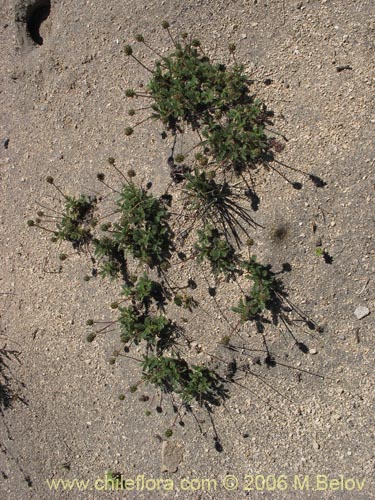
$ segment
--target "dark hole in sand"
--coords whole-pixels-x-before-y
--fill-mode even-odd
[[[51,7],[51,0],[40,0],[30,7],[29,11],[27,15],[27,30],[31,38],[35,44],[39,45],[43,45],[43,39],[40,33],[40,28],[42,24],[48,17],[50,13]]]

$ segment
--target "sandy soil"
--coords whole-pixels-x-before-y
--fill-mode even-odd
[[[371,0],[237,1],[137,2],[52,0],[50,13],[39,29],[43,45],[32,43],[23,20],[24,6],[35,2],[4,0],[0,6],[1,22],[0,226],[1,238],[0,312],[1,316],[1,383],[10,394],[2,402],[0,437],[1,497],[5,499],[189,498],[374,499],[374,315],[375,309],[374,176],[374,60],[374,5]],[[139,31],[159,50],[168,49],[168,37],[158,26],[167,17],[175,34],[182,29],[198,36],[209,53],[226,62],[228,41],[238,43],[238,58],[257,81],[256,93],[275,113],[275,128],[290,139],[280,157],[284,162],[322,177],[327,185],[319,190],[297,173],[287,174],[305,185],[297,192],[273,172],[261,172],[256,181],[260,205],[255,219],[265,227],[254,234],[255,253],[278,272],[286,261],[293,268],[284,278],[291,299],[322,328],[313,332],[301,326],[294,329],[299,341],[307,345],[310,353],[303,354],[280,328],[272,327],[267,341],[279,362],[320,375],[313,375],[279,365],[273,368],[256,362],[255,353],[242,350],[242,358],[261,379],[249,375],[242,381],[252,392],[235,385],[226,404],[217,408],[210,419],[203,411],[184,419],[185,427],[177,426],[171,440],[184,453],[176,473],[162,472],[161,441],[167,423],[175,419],[169,403],[162,403],[163,413],[155,412],[156,401],[146,404],[127,392],[124,402],[117,398],[139,375],[139,369],[129,359],[110,367],[108,360],[115,342],[106,338],[87,345],[86,318],[106,319],[112,314],[108,305],[118,294],[118,286],[108,281],[82,279],[91,270],[86,256],[74,254],[67,244],[58,250],[47,236],[27,227],[26,220],[34,216],[38,201],[58,208],[58,197],[44,181],[49,174],[70,194],[104,190],[95,180],[96,172],[105,170],[114,185],[118,180],[105,162],[111,155],[123,169],[135,168],[143,180],[153,179],[156,192],[168,183],[168,144],[161,140],[157,124],[141,128],[130,141],[123,133],[129,121],[124,88],[147,81],[148,74],[124,56],[123,45]],[[215,478],[217,490],[102,492],[89,487],[109,469],[131,479],[142,473],[146,479],[170,478],[177,484],[183,479]],[[204,313],[192,315],[188,328],[203,345],[216,335],[221,337],[227,328],[213,301],[206,300]],[[88,491],[50,491],[46,479],[90,479]],[[318,238],[334,260],[330,265],[314,254]],[[272,491],[273,481],[252,483],[251,474],[279,477],[278,487]],[[324,490],[324,479],[317,483],[317,474],[344,480]],[[310,488],[300,492],[294,475],[309,476]],[[238,488],[232,491],[222,483],[228,474],[238,477]],[[250,331],[249,348],[262,350],[262,339]],[[217,298],[223,307],[233,304],[232,289]],[[353,313],[358,305],[368,307],[370,314],[359,321]],[[62,248],[70,256],[59,274],[58,255]],[[215,429],[220,438],[222,452],[215,450]],[[351,490],[350,477],[365,484]],[[145,62],[153,59],[144,51]],[[145,389],[152,400],[154,391]]]

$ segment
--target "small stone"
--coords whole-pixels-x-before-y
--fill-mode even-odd
[[[317,354],[318,351],[314,348],[312,349],[311,350],[310,348],[309,353],[313,355]]]
[[[358,320],[362,319],[369,315],[370,314],[370,310],[365,306],[359,306],[355,309],[354,314]]]
[[[247,34],[241,34],[241,38],[244,39],[248,38],[247,37]]]
[[[318,444],[315,440],[313,443],[313,449],[316,451],[318,451],[320,448],[319,442]]]
[[[257,27],[258,25],[258,23],[256,22],[252,22],[251,25],[253,27]]]
[[[1,141],[2,146],[6,149],[8,149],[9,142],[9,138],[7,137],[5,138]]]
[[[162,446],[162,472],[169,472],[173,473],[177,472],[179,465],[183,458],[183,446],[175,441],[163,441]]]

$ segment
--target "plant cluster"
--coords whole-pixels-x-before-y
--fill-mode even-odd
[[[226,112],[233,104],[246,100],[247,84],[247,77],[243,71],[243,67],[237,65],[232,69],[228,69],[225,65],[211,62],[209,58],[201,51],[199,39],[190,41],[184,40],[180,43],[175,43],[175,50],[169,55],[156,62],[153,75],[147,86],[147,90],[154,101],[152,108],[154,112],[153,117],[160,119],[164,125],[173,130],[183,122],[188,122],[194,129],[207,124],[219,114]]]
[[[125,94],[131,98],[151,98],[151,117],[161,121],[164,127],[175,135],[189,127],[198,133],[200,148],[193,163],[185,162],[185,154],[174,155],[174,145],[169,162],[176,182],[182,185],[182,210],[180,214],[171,211],[172,197],[168,191],[158,198],[132,180],[136,173],[131,170],[126,177],[116,166],[113,157],[107,160],[125,180],[116,192],[114,220],[97,225],[98,219],[92,217],[97,199],[81,195],[77,198],[66,196],[50,177],[46,180],[55,187],[65,199],[62,217],[46,216],[48,222],[55,224],[54,230],[42,226],[40,218],[27,222],[31,226],[40,227],[52,233],[54,241],[66,240],[76,248],[85,243],[93,263],[99,262],[101,276],[121,280],[121,300],[112,302],[111,308],[117,310],[117,318],[97,327],[102,321],[87,320],[87,325],[95,328],[86,338],[90,343],[100,334],[117,329],[122,345],[121,350],[116,350],[110,360],[112,365],[120,355],[140,362],[143,377],[129,389],[134,393],[142,382],[149,383],[165,393],[176,393],[186,408],[195,400],[208,409],[226,396],[223,381],[233,381],[237,361],[231,362],[224,379],[214,370],[188,362],[181,346],[185,341],[189,350],[192,344],[184,329],[168,317],[169,306],[174,305],[192,313],[199,305],[195,298],[183,290],[198,286],[190,276],[187,286],[173,283],[177,277],[168,275],[171,265],[190,266],[207,261],[216,286],[220,281],[219,276],[232,280],[242,290],[238,277],[242,275],[251,282],[251,287],[231,310],[239,315],[238,325],[253,320],[257,326],[266,322],[265,313],[270,311],[275,325],[279,317],[290,333],[287,315],[293,308],[271,268],[258,263],[255,256],[245,261],[241,258],[242,242],[241,235],[245,235],[251,247],[248,228],[257,226],[245,205],[250,188],[242,170],[244,166],[253,167],[260,162],[266,163],[274,157],[271,149],[281,151],[280,143],[265,136],[269,113],[263,104],[249,94],[249,82],[242,66],[237,64],[230,68],[222,64],[212,62],[202,49],[199,41],[183,35],[180,41],[174,41],[167,22],[163,24],[174,44],[174,51],[166,56],[159,55],[152,71],[136,57],[131,46],[125,46],[125,53],[139,62],[152,76],[142,93],[129,88]],[[183,252],[186,239],[197,222],[200,222],[190,258]],[[240,181],[234,184],[227,181],[233,177],[228,170],[242,176],[247,188],[244,192]],[[230,333],[217,342],[224,348],[233,349]],[[135,345],[144,349],[141,360],[128,354]],[[223,361],[220,357],[207,353],[216,364],[215,370]],[[104,174],[98,174],[96,178],[108,188]],[[137,41],[150,48],[142,35],[136,35]],[[125,135],[131,136],[136,125],[125,129]],[[217,290],[209,285],[208,292],[213,299]],[[139,111],[132,108],[129,113],[132,117]],[[213,300],[223,316],[219,303]],[[173,228],[177,225],[179,229],[178,236]],[[188,326],[188,318],[180,319]],[[232,44],[229,51],[233,54],[235,48]],[[90,243],[94,250],[93,255],[89,249]],[[173,253],[178,255],[177,265]],[[298,312],[303,321],[308,320]]]
[[[252,96],[249,92],[250,81],[244,71],[244,66],[236,63],[231,67],[218,63],[212,62],[203,50],[198,39],[188,40],[188,36],[183,36],[181,41],[176,41],[171,37],[175,48],[169,55],[160,57],[156,62],[153,70],[147,69],[153,74],[144,91],[138,93],[133,89],[127,89],[126,94],[129,98],[148,97],[152,99],[150,118],[160,120],[168,130],[184,132],[185,124],[202,133],[199,144],[202,150],[200,156],[204,158],[203,163],[207,163],[207,157],[212,156],[216,162],[220,162],[237,172],[247,165],[254,165],[262,161],[266,154],[272,147],[272,143],[265,134],[265,125],[268,115],[264,105]],[[126,45],[125,53],[140,62],[134,55],[132,46]],[[136,40],[145,44],[144,35],[137,35]],[[132,135],[134,127],[128,127],[126,133]],[[231,43],[230,52],[234,52],[235,46]],[[136,114],[136,109],[131,109],[130,115]],[[145,121],[141,120],[136,126]]]

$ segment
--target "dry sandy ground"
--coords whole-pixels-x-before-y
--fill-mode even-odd
[[[15,0],[2,0],[1,5],[1,141],[0,190],[1,272],[0,279],[1,347],[19,352],[19,357],[2,358],[3,377],[8,375],[13,396],[1,413],[0,496],[5,499],[190,498],[338,498],[375,499],[374,378],[375,249],[374,236],[374,143],[375,121],[374,98],[374,4],[372,0],[345,0],[141,1],[52,0],[51,11],[40,30],[44,45],[32,44],[21,21],[16,22]],[[280,366],[271,369],[255,363],[253,370],[279,392],[272,391],[253,376],[244,381],[254,392],[234,388],[225,408],[219,406],[212,417],[224,451],[215,451],[213,424],[205,413],[197,413],[202,432],[193,417],[185,418],[185,427],[177,427],[171,440],[181,446],[183,457],[176,474],[161,471],[161,436],[174,415],[166,403],[160,415],[151,404],[152,416],[145,416],[146,405],[128,393],[124,402],[116,397],[137,379],[137,369],[129,360],[111,367],[107,362],[112,348],[105,339],[87,345],[85,320],[90,317],[108,318],[110,298],[117,293],[114,283],[81,279],[89,269],[86,256],[71,255],[60,274],[57,250],[45,235],[26,227],[26,220],[35,215],[36,201],[58,207],[58,199],[43,179],[50,174],[71,194],[101,190],[94,178],[98,171],[107,169],[106,158],[112,155],[123,168],[135,167],[142,177],[155,180],[156,188],[168,182],[167,147],[160,139],[158,126],[146,127],[128,141],[123,132],[128,123],[124,87],[147,80],[147,74],[123,55],[123,44],[141,31],[158,50],[168,46],[168,38],[158,25],[166,17],[175,33],[182,29],[198,35],[209,52],[226,61],[228,41],[238,43],[238,57],[259,82],[270,77],[271,85],[257,84],[258,95],[276,112],[275,127],[290,139],[281,157],[286,163],[321,176],[328,184],[321,190],[308,183],[297,192],[275,174],[260,175],[257,188],[261,203],[255,218],[266,227],[255,234],[255,252],[278,271],[286,261],[293,267],[285,279],[291,298],[325,330],[310,332],[298,327],[295,335],[311,349],[307,355],[295,349],[291,338],[275,330],[269,340],[272,350],[283,362],[319,374],[322,378]],[[209,478],[217,480],[217,491],[153,491],[103,492],[90,489],[95,478],[102,478],[108,469],[128,477],[172,478],[177,486],[182,478]],[[50,491],[45,480],[55,478],[92,480],[87,491]],[[212,318],[193,317],[191,327],[198,335],[205,323],[209,332],[224,330],[211,303],[205,305]],[[330,265],[314,254],[318,237],[334,259]],[[262,492],[262,479],[252,483],[254,473],[279,478],[275,491],[271,477]],[[325,481],[316,482],[316,475],[345,479],[324,491]],[[239,479],[238,489],[231,491],[221,483],[228,474]],[[294,476],[309,476],[309,489],[298,491]],[[353,312],[358,305],[369,307],[370,315],[358,321]],[[248,342],[252,349],[262,349],[261,341],[254,332]],[[280,226],[286,228],[282,241],[274,236]],[[352,480],[365,481],[362,491]]]

